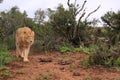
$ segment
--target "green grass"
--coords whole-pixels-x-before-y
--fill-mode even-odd
[[[91,46],[89,47],[75,47],[77,48],[71,47],[60,47],[59,50],[62,54],[66,54],[72,52],[83,52],[89,54],[93,51],[94,48]]]
[[[69,68],[71,69],[75,68],[75,66],[72,62],[70,65],[69,63]]]
[[[10,54],[12,54],[8,51],[6,50],[4,51],[0,51],[0,67],[5,65],[11,62],[13,59]]]
[[[9,71],[3,71],[5,72],[1,72],[0,75],[3,77],[13,77],[12,73],[8,72]]]
[[[88,68],[90,64],[89,63],[89,58],[84,58],[82,62],[82,67],[84,68]]]
[[[8,69],[4,66],[0,66],[0,71],[1,71]]]
[[[72,50],[68,47],[60,47],[60,52],[63,53],[71,52]]]
[[[120,66],[120,56],[118,59],[114,61],[114,66]]]
[[[83,52],[83,49],[81,48],[73,48],[73,52]]]

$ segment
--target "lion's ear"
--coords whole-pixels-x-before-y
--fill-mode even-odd
[[[31,35],[34,36],[35,35],[34,31],[31,31]]]

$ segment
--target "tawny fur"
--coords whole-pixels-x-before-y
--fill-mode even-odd
[[[16,53],[18,58],[19,56],[22,57],[24,62],[28,62],[29,60],[28,61],[28,56],[30,49],[31,46],[34,42],[34,31],[31,30],[31,29],[27,27],[22,27],[24,28],[18,28],[18,30],[16,32]]]

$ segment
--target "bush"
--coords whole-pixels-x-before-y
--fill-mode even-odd
[[[13,34],[14,35],[9,35],[6,39],[5,37],[4,43],[6,43],[8,49],[10,50],[11,49],[15,49],[15,35]]]
[[[82,67],[84,68],[88,68],[90,64],[89,63],[89,58],[84,58],[82,62]]]
[[[47,50],[58,50],[59,47],[64,44],[65,40],[62,38],[64,37],[62,37],[58,34],[55,33],[52,26],[48,23],[43,24],[45,25],[35,25],[33,29],[34,30],[36,35],[35,36],[35,42],[33,46],[33,49],[37,51],[40,50],[38,51],[42,50],[46,51]]]
[[[73,51],[76,52],[83,52],[83,48],[73,48]]]
[[[11,53],[7,52],[3,52],[5,51],[1,52],[0,53],[0,65],[4,65],[10,62],[11,60],[12,62],[12,59],[9,54]]]
[[[114,66],[120,66],[120,56],[118,59],[114,61]]]
[[[10,77],[9,78],[13,77],[12,73],[11,73],[7,71],[6,72],[2,72],[0,75],[4,78],[8,77],[6,78]]]
[[[59,47],[59,49],[58,50],[62,53],[75,52],[83,52],[89,54],[92,52],[94,47],[93,46],[87,47],[73,47],[72,45],[68,44],[64,44],[63,46]]]
[[[71,52],[72,50],[68,47],[60,47],[60,52],[63,53]]]
[[[118,45],[110,46],[109,45],[109,44],[103,41],[102,43],[100,40],[99,44],[97,44],[92,53],[91,53],[89,58],[90,64],[98,65],[102,65],[108,67],[116,66],[120,66],[120,48],[118,43]]]
[[[89,54],[92,52],[93,52],[94,46],[92,45],[88,46],[90,47],[85,47],[73,48],[73,52],[83,52]]]
[[[11,57],[9,52],[8,52],[6,47],[2,46],[0,50],[0,66],[4,66],[6,64],[12,61],[12,57]]]

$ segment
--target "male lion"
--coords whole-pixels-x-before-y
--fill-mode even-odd
[[[16,49],[17,57],[20,57],[18,56],[22,57],[24,62],[28,62],[29,61],[28,58],[29,51],[31,46],[34,42],[34,30],[33,32],[30,28],[26,27],[22,27],[24,28],[18,28],[18,30],[16,32]]]

